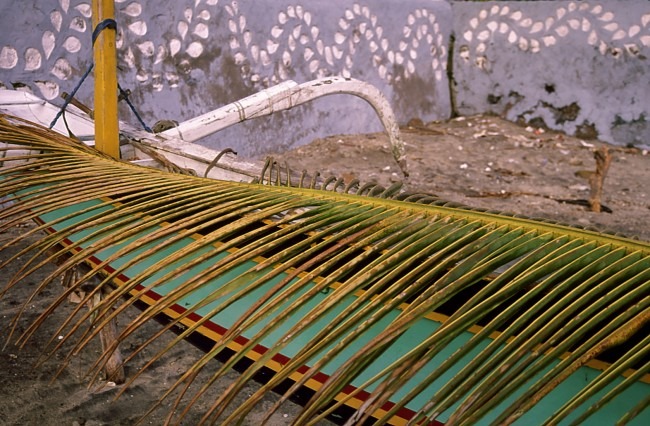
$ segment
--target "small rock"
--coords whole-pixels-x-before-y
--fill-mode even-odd
[[[569,186],[569,189],[576,191],[589,191],[590,189],[591,188],[587,185],[581,184],[577,184]]]
[[[407,126],[413,128],[424,127],[425,125],[422,119],[418,118],[413,118],[408,121]]]
[[[569,160],[569,164],[572,166],[579,166],[583,165],[583,161],[579,159],[574,157]]]

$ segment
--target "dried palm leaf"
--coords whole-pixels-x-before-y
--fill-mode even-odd
[[[47,236],[2,264],[6,265],[29,252],[34,253],[3,290],[7,291],[47,262],[59,259],[57,269],[35,289],[35,295],[54,283],[54,278],[85,264],[86,268],[17,340],[23,343],[68,295],[81,289],[86,303],[102,292],[106,295],[87,313],[79,305],[48,344],[55,351],[72,342],[66,363],[116,317],[135,304],[145,308],[120,331],[117,342],[127,339],[153,319],[165,316],[169,324],[130,353],[126,363],[169,329],[179,329],[178,335],[162,350],[151,355],[146,369],[182,340],[198,334],[212,342],[210,347],[163,397],[179,392],[173,409],[185,408],[174,419],[182,419],[201,395],[230,369],[246,361],[248,366],[202,416],[205,423],[235,424],[245,418],[266,393],[283,386],[283,396],[268,415],[299,390],[312,392],[295,424],[310,424],[333,413],[345,413],[349,425],[371,420],[390,424],[438,422],[511,424],[576,423],[595,415],[603,424],[647,419],[650,360],[650,243],[540,221],[450,206],[434,197],[395,195],[395,189],[382,190],[384,199],[314,189],[225,182],[149,169],[109,159],[74,141],[6,117],[0,122],[0,139],[8,144],[2,151],[6,161],[0,173],[0,197],[4,197],[1,230],[32,219],[39,224],[32,232],[46,231]],[[272,372],[265,385],[227,415],[226,410],[243,386],[261,372]],[[113,343],[92,367],[101,370],[115,347]],[[220,366],[209,361],[225,352],[230,357]],[[207,369],[209,379],[195,383]]]

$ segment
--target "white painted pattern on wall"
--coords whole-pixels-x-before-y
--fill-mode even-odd
[[[247,61],[251,62],[250,78],[253,82],[262,80],[265,86],[288,79],[289,69],[297,63],[305,62],[313,79],[335,74],[350,78],[355,62],[355,54],[360,45],[365,45],[373,55],[373,65],[381,79],[390,82],[411,77],[416,71],[414,61],[425,52],[431,57],[430,64],[437,81],[442,80],[447,52],[444,40],[434,14],[425,8],[420,8],[409,13],[403,27],[401,40],[390,40],[384,36],[384,28],[368,6],[355,3],[351,8],[347,9],[337,23],[337,30],[332,40],[324,40],[320,35],[320,28],[313,21],[313,13],[301,6],[289,6],[277,14],[277,21],[270,29],[268,38],[260,43],[255,43],[250,31],[245,28],[246,21],[244,16],[235,17],[236,9],[231,9],[233,14],[229,20],[229,27],[232,33],[230,44],[236,63],[245,68]],[[270,76],[263,76],[266,70],[273,67],[276,58],[280,58],[278,70]],[[397,64],[403,72],[396,76],[390,71]]]
[[[561,45],[563,40],[571,33],[583,33],[587,44],[598,49],[601,55],[608,55],[616,59],[621,59],[625,56],[638,58],[643,47],[650,47],[650,13],[640,15],[639,22],[626,27],[616,21],[616,13],[600,3],[580,2],[571,2],[558,7],[543,20],[535,20],[526,16],[523,12],[508,5],[494,4],[490,7],[481,9],[477,15],[469,20],[462,34],[462,42],[473,44],[472,50],[466,44],[459,49],[459,54],[465,62],[479,67],[488,71],[489,63],[485,54],[491,42],[504,40],[517,47],[523,52],[537,53],[542,49]]]
[[[256,39],[247,24],[247,17],[240,12],[237,1],[197,0],[189,2],[180,19],[174,23],[174,34],[165,40],[148,39],[148,14],[139,1],[116,0],[119,24],[117,38],[119,63],[135,71],[137,82],[158,92],[166,86],[173,88],[179,86],[179,72],[190,72],[190,60],[202,57],[210,40],[211,32],[217,29],[216,14],[225,10],[229,35],[229,49],[244,78],[252,84],[267,87],[288,79],[290,67],[305,63],[312,78],[334,75],[349,77],[355,64],[355,54],[361,46],[372,51],[372,63],[378,76],[389,83],[408,79],[416,73],[416,59],[420,64],[424,57],[438,82],[443,78],[446,66],[447,46],[434,13],[426,8],[417,8],[407,15],[400,39],[389,40],[384,34],[384,26],[395,23],[381,23],[369,5],[356,3],[341,12],[333,39],[328,40],[320,35],[320,26],[333,23],[317,23],[316,14],[301,4],[290,5],[274,14],[275,22],[261,32],[267,36]],[[70,59],[81,51],[84,44],[90,45],[91,21],[91,5],[85,1],[72,7],[69,0],[59,0],[59,7],[49,14],[51,28],[43,32],[40,46],[31,46],[22,51],[11,45],[2,46],[0,52],[0,69],[14,69],[21,66],[26,71],[43,73],[44,68],[51,78],[34,81],[42,96],[50,100],[59,96],[60,83],[74,78]],[[168,58],[177,59],[178,69],[155,68]],[[58,57],[52,56],[56,49],[59,53]]]

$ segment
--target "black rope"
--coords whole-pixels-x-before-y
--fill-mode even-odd
[[[63,104],[53,120],[50,124],[49,128],[52,129],[58,120],[64,113],[67,107],[70,103],[79,89],[94,67],[94,63],[92,63],[85,72],[77,84],[74,88],[71,93],[65,100]],[[92,35],[92,45],[93,47],[97,38],[102,31],[107,28],[112,29],[117,29],[117,22],[113,19],[105,19],[98,24],[95,28]]]
[[[52,129],[60,117],[64,114],[66,109],[83,83],[94,67],[92,62],[86,71],[71,93],[64,102],[57,114],[48,128]],[[105,19],[98,23],[92,34],[92,47],[94,45],[101,32],[106,29],[110,29],[117,30],[117,23],[114,19]],[[118,83],[118,90],[138,120],[146,131],[150,133],[153,133],[140,116],[128,97],[128,93],[124,91]]]
[[[49,128],[52,129],[58,120],[64,113],[66,109],[83,83],[92,70],[94,64],[91,64],[86,71],[78,83],[74,88],[69,96],[65,100],[63,104],[53,120],[50,124]]]
[[[131,110],[145,130],[150,133],[153,133],[152,129],[146,124],[137,111],[135,107],[131,102],[129,98],[129,94],[121,88],[121,87],[118,82],[118,87],[120,94],[127,103]]]

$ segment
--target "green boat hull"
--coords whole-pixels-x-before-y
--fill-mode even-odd
[[[541,400],[515,423],[522,425],[537,424],[575,395],[588,383],[597,378],[604,363],[593,362],[582,367]],[[426,317],[419,320],[343,391],[348,393],[409,351],[414,342],[421,342],[438,328],[448,317],[444,315],[433,312]],[[254,292],[240,299],[237,303],[213,316],[196,330],[209,341],[217,341],[257,299],[275,284],[287,276],[282,273]],[[650,393],[650,385],[646,379],[635,383],[600,410],[592,424],[613,424]],[[188,255],[186,262],[206,254],[210,258],[178,277],[147,291],[140,299],[151,306],[172,291],[186,279],[228,255],[229,251],[220,251],[218,243]],[[176,318],[202,301],[216,288],[230,282],[246,271],[256,268],[260,262],[253,260],[244,263],[211,281],[208,285],[183,298],[181,302],[163,312],[170,318]],[[451,378],[483,348],[490,343],[486,341],[444,373],[391,419],[392,424],[405,424],[437,389]],[[400,313],[396,310],[370,328],[361,338],[322,368],[320,373],[307,383],[307,387],[314,391],[353,353],[358,350]],[[43,223],[49,223],[78,211],[86,213],[55,224],[50,230],[54,232],[65,228],[84,218],[113,210],[115,206],[107,205],[99,199],[44,214],[40,218]],[[275,371],[288,362],[306,341],[345,308],[343,303],[287,345],[282,352],[266,364],[269,369]],[[118,287],[162,259],[190,244],[200,236],[186,236],[144,261],[138,261],[122,270],[113,282]],[[291,328],[300,317],[329,296],[328,292],[321,292],[253,349],[245,357],[256,360]],[[422,378],[438,366],[480,330],[478,325],[458,336],[422,369]],[[133,258],[154,245],[152,243],[117,259],[104,267],[104,272],[108,274],[129,264]],[[190,327],[210,313],[223,299],[219,299],[199,308],[180,322]],[[100,228],[91,228],[69,236],[65,243],[72,252],[78,246],[91,246],[93,238],[81,244],[76,243]],[[125,243],[97,253],[86,261],[91,265],[99,265],[120,249]],[[235,340],[230,349],[237,352],[263,324],[258,324],[257,328],[250,329]],[[489,424],[505,405],[520,396],[519,391],[483,418],[480,424]],[[169,272],[171,268],[162,268],[137,287],[141,290]],[[585,410],[602,395],[622,381],[622,376],[583,404]],[[346,403],[352,408],[360,406],[369,394],[364,391]],[[531,382],[538,378],[560,361],[559,360],[531,378]],[[437,418],[442,422],[447,421],[453,406]],[[564,420],[568,424],[584,410],[577,410]],[[297,378],[308,369],[307,364],[295,372]],[[638,416],[631,424],[644,424],[644,416]],[[396,393],[397,399],[409,391],[407,387]],[[142,233],[151,232],[161,227],[156,225]],[[355,296],[350,296],[345,301],[351,304]],[[416,376],[411,382],[415,385],[420,377]],[[393,406],[390,402],[384,408],[389,409]],[[142,218],[141,223],[146,225],[146,218]],[[111,231],[119,233],[119,228]]]

